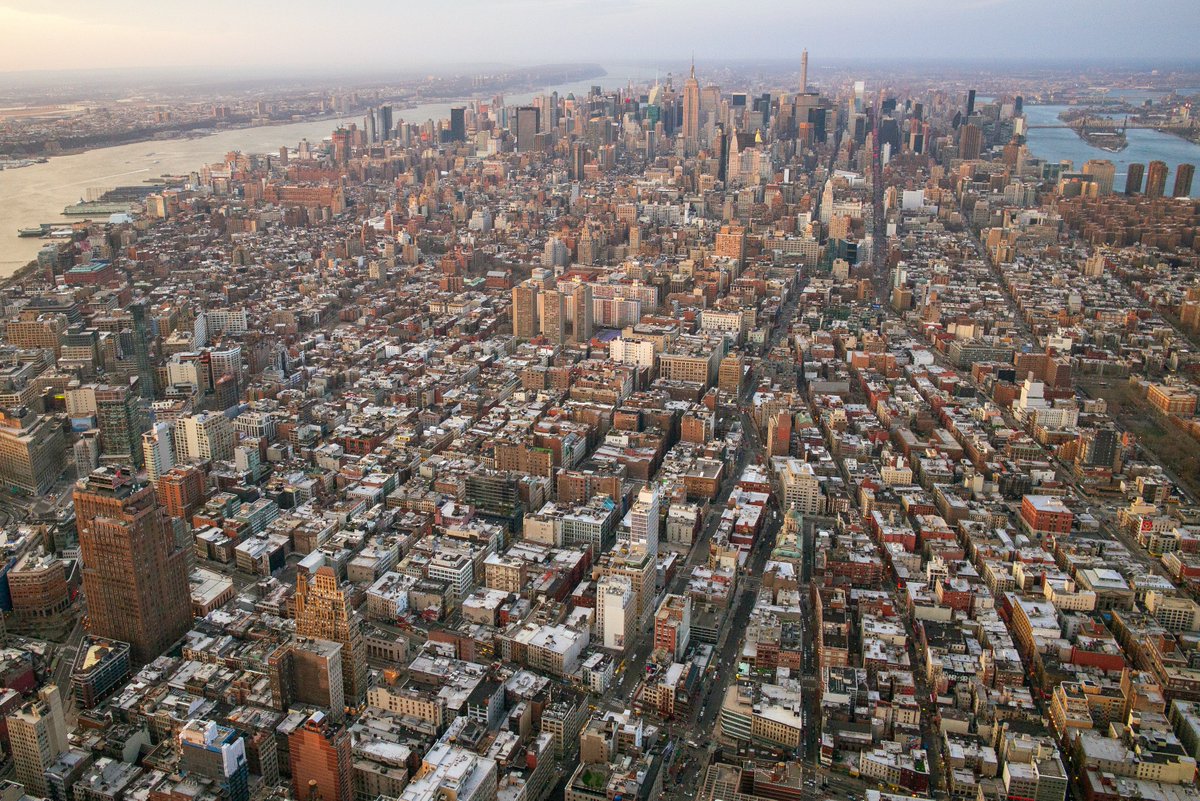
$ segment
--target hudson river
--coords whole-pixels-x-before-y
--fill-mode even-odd
[[[47,241],[36,238],[18,238],[17,229],[56,221],[67,225],[74,219],[61,216],[62,208],[86,197],[89,189],[139,184],[162,175],[186,174],[212,162],[220,162],[229,151],[256,153],[277,152],[281,146],[295,147],[302,138],[315,143],[327,138],[338,125],[355,122],[362,127],[362,115],[351,117],[224,131],[200,138],[151,141],[90,150],[82,153],[51,158],[47,163],[0,171],[0,277],[7,277],[34,258]],[[572,92],[584,95],[593,84],[624,85],[628,73],[634,80],[644,79],[645,68],[610,68],[608,75],[527,93],[504,95],[506,104],[528,104],[536,95],[556,90],[563,96]],[[463,103],[441,102],[406,108],[396,105],[393,120],[413,123],[449,118],[449,107]]]

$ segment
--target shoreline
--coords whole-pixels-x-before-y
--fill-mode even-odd
[[[209,129],[180,130],[168,136],[145,136],[84,147],[63,149],[50,155],[44,154],[35,158],[45,160],[37,163],[48,163],[57,158],[78,155],[123,146],[156,142],[170,142],[182,140],[201,139],[228,132],[258,128],[268,128],[346,118],[343,114],[324,114],[299,119],[260,121]],[[23,169],[27,167],[20,167],[15,169]],[[25,166],[37,166],[33,164]]]
[[[275,120],[261,126],[243,122],[231,122],[227,127],[207,130],[202,134],[180,131],[168,138],[109,143],[61,152],[39,164],[28,165],[33,169],[49,169],[61,182],[75,179],[61,177],[74,174],[73,158],[83,159],[89,165],[92,158],[111,161],[121,157],[108,155],[123,147],[132,149],[135,161],[147,146],[159,150],[152,142],[160,142],[164,151],[196,152],[221,151],[214,157],[219,160],[226,149],[238,149],[243,152],[270,153],[276,149],[274,145],[264,146],[267,142],[281,139],[280,129],[290,134],[293,125],[312,141],[315,135],[327,137],[337,125],[363,124],[359,115],[323,114],[297,120]],[[486,102],[497,93],[505,96],[508,103],[525,101],[525,96],[569,86],[574,89],[588,82],[597,83],[610,72],[598,66],[570,76],[567,84],[539,81],[516,83],[496,92],[475,91],[465,95],[459,92],[435,98],[402,98],[391,104],[399,118],[410,123],[420,121],[416,117],[447,116],[446,108],[478,101]],[[36,251],[50,241],[44,237],[17,238],[16,233],[36,220],[39,226],[49,217],[56,218],[51,222],[70,224],[59,216],[63,204],[78,198],[78,193],[54,202],[22,209],[21,214],[0,215],[14,227],[11,232],[0,232],[0,238],[12,236],[11,257],[0,260],[0,288],[29,279],[31,266],[36,269]],[[164,158],[164,164],[146,174],[168,173],[177,164],[188,162],[190,170],[201,166],[205,162],[174,158],[172,162]],[[38,180],[36,175],[31,178],[23,177],[22,168],[12,170],[13,188],[21,187]],[[103,172],[129,176],[130,166],[116,166]],[[229,148],[221,146],[230,142],[235,144]],[[60,163],[56,156],[69,159]]]
[[[11,274],[0,279],[0,290],[5,290],[30,278],[36,273],[38,260],[34,259],[20,267]]]
[[[334,113],[304,116],[300,119],[258,121],[254,120],[219,128],[201,128],[175,131],[171,135],[158,137],[152,134],[98,145],[63,149],[51,154],[42,154],[35,156],[12,156],[13,160],[34,160],[43,159],[47,162],[60,157],[78,155],[94,151],[134,144],[153,142],[167,142],[191,139],[200,139],[226,132],[258,128],[267,128],[349,118],[366,114],[366,108],[344,114]],[[402,114],[424,105],[451,103],[470,103],[480,98],[444,97],[409,99],[392,105],[394,113]],[[533,92],[545,87],[540,84],[527,84],[510,88],[502,88],[495,90],[494,94]],[[577,78],[576,81],[590,80],[608,75],[606,70],[601,69],[599,74]],[[25,166],[11,169],[25,169]]]

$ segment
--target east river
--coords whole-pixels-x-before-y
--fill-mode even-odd
[[[1130,163],[1147,164],[1155,159],[1167,163],[1169,171],[1166,187],[1167,194],[1173,189],[1177,164],[1190,163],[1200,167],[1200,146],[1175,135],[1150,129],[1126,129],[1128,147],[1115,154],[1090,145],[1082,140],[1074,130],[1067,128],[1030,128],[1026,135],[1028,148],[1032,155],[1050,162],[1070,160],[1078,171],[1088,159],[1109,159],[1116,165],[1114,191],[1124,191],[1127,168]],[[1046,105],[1042,106],[1025,106],[1024,111],[1028,125],[1050,125],[1061,124],[1058,116],[1067,106]],[[1192,197],[1200,197],[1200,180],[1195,180],[1191,190]]]

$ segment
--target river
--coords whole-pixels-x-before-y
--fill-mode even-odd
[[[47,163],[0,171],[0,277],[6,277],[36,257],[45,240],[17,237],[17,229],[50,222],[68,223],[72,220],[61,215],[62,208],[84,197],[89,189],[138,184],[161,175],[184,174],[222,159],[230,150],[251,153],[277,152],[281,146],[295,147],[301,139],[317,142],[328,137],[338,124],[362,123],[361,116],[223,131],[196,139],[158,140],[96,149],[73,155],[53,157]],[[623,85],[627,79],[643,80],[654,71],[636,67],[611,68],[606,76],[546,88],[533,92],[505,96],[506,105],[530,103],[535,96],[551,92],[585,94],[593,84]],[[395,121],[418,122],[448,118],[450,107],[464,103],[448,101],[405,108],[397,106],[394,113]]]
[[[1175,135],[1150,129],[1127,129],[1128,147],[1118,153],[1111,153],[1087,144],[1070,128],[1032,128],[1027,131],[1027,144],[1032,155],[1053,162],[1071,160],[1078,171],[1088,159],[1110,159],[1116,167],[1114,189],[1119,192],[1124,190],[1127,167],[1132,163],[1146,164],[1154,160],[1160,160],[1168,164],[1169,172],[1166,187],[1168,193],[1172,192],[1177,164],[1188,163],[1200,166],[1200,146]],[[1029,125],[1061,124],[1057,115],[1069,107],[1057,105],[1028,105],[1023,109]],[[1194,180],[1191,190],[1191,197],[1200,197],[1200,180]]]
[[[45,242],[36,238],[17,238],[17,228],[50,222],[71,220],[60,215],[63,208],[85,196],[89,189],[136,184],[161,175],[186,173],[222,159],[230,151],[262,153],[277,151],[281,145],[293,147],[302,139],[317,141],[327,137],[338,124],[362,121],[360,116],[225,131],[201,138],[144,142],[92,150],[19,169],[0,171],[0,277],[10,275],[33,258]],[[1171,170],[1166,187],[1171,191],[1176,165],[1185,162],[1200,165],[1200,147],[1173,135],[1150,130],[1132,129],[1128,131],[1129,148],[1114,155],[1084,143],[1071,129],[1036,128],[1028,131],[1028,146],[1034,155],[1051,161],[1072,160],[1078,169],[1089,158],[1110,158],[1117,166],[1116,188],[1122,189],[1128,163],[1164,160]],[[586,93],[591,85],[602,83],[608,88],[632,81],[652,80],[655,71],[642,67],[612,67],[604,77],[550,87],[534,92],[505,96],[506,104],[526,104],[539,94],[557,91],[562,95]],[[448,118],[452,101],[395,109],[396,121],[418,122]],[[1026,106],[1025,111],[1030,124],[1054,124],[1063,106]],[[1200,179],[1192,187],[1192,196],[1200,196]]]

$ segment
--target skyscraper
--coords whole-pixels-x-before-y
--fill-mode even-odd
[[[538,317],[537,312],[539,291],[537,285],[527,280],[512,289],[512,324],[514,337],[521,339],[530,339],[536,336],[538,332]]]
[[[1147,197],[1155,198],[1164,196],[1165,192],[1168,169],[1167,164],[1160,160],[1150,161],[1148,168],[1145,193]]]
[[[693,60],[689,77],[685,80],[683,90],[683,134],[686,144],[694,148],[698,144],[700,125],[700,87],[695,75],[694,61]]]
[[[1186,197],[1190,196],[1194,175],[1195,168],[1193,164],[1187,163],[1182,163],[1178,165],[1176,175],[1172,196],[1178,198]]]
[[[138,404],[139,386],[98,386],[94,389],[96,408],[96,413],[101,442],[100,459],[103,464],[132,464],[135,469],[142,466],[142,446],[141,437],[146,428],[145,416]]]
[[[516,133],[516,150],[522,153],[534,150],[540,123],[540,110],[535,106],[522,106],[517,108],[515,129]]]
[[[975,106],[976,94],[976,89],[969,89],[968,92],[966,110],[966,117],[968,118],[973,115]]]
[[[808,53],[806,47],[802,52],[802,59],[801,57],[802,66],[800,90],[801,93],[807,93],[808,89],[807,77],[808,67]]]
[[[349,604],[343,591],[339,589],[337,576],[331,567],[323,566],[317,570],[311,581],[303,574],[297,576],[296,609],[296,634],[303,637],[314,637],[340,643],[342,648],[344,698],[347,705],[356,706],[365,699],[367,680],[366,647],[359,615]]]
[[[576,142],[571,145],[571,179],[578,181],[584,179],[585,167],[587,160],[587,150],[586,145],[582,142]]]
[[[134,351],[139,379],[138,386],[141,397],[152,402],[155,396],[155,372],[151,363],[149,351],[150,333],[150,326],[145,301],[138,301],[130,305],[129,310],[133,320],[133,337]]]
[[[1132,195],[1141,192],[1142,188],[1142,183],[1145,169],[1145,165],[1138,163],[1133,163],[1128,166],[1127,178],[1125,188],[1125,195]]]
[[[462,106],[450,108],[450,137],[452,141],[459,142],[465,141],[466,137],[465,112],[466,108]]]
[[[729,144],[724,125],[719,123],[716,127],[715,135],[718,164],[717,179],[723,183],[726,181],[728,166]]]
[[[336,163],[342,165],[346,165],[349,161],[352,143],[352,138],[349,130],[343,127],[339,127],[333,131],[331,138],[331,142],[333,150],[333,158]]]
[[[166,511],[158,506],[153,489],[148,484],[137,484],[128,467],[100,467],[75,485],[74,501],[90,634],[130,643],[133,661],[144,665],[159,656],[187,632],[192,620],[185,550],[177,547]]]
[[[960,142],[959,155],[964,160],[971,160],[978,159],[982,150],[982,131],[978,126],[969,123],[961,127],[960,134]]]
[[[48,791],[44,774],[57,758],[68,749],[67,728],[58,688],[55,684],[50,683],[40,688],[37,698],[28,702],[7,718],[7,728],[17,781],[21,783],[29,795],[46,798]]]
[[[377,125],[377,132],[381,141],[386,141],[392,138],[393,128],[393,108],[389,105],[379,107],[378,112],[379,119]]]

